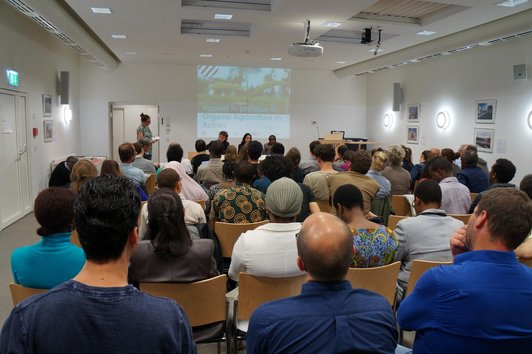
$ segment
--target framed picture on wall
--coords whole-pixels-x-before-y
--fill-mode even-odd
[[[43,116],[46,117],[51,117],[52,115],[52,97],[51,95],[43,94],[42,96],[43,112]]]
[[[419,120],[420,108],[420,104],[409,104],[408,107],[408,121],[417,121]]]
[[[43,130],[44,142],[52,142],[53,140],[53,120],[44,120],[43,123]]]
[[[475,102],[476,106],[476,118],[475,122],[478,123],[492,124],[495,123],[496,111],[496,100],[492,99],[486,100],[478,100]]]
[[[408,125],[407,128],[407,143],[416,144],[420,143],[419,142],[419,128],[418,126]]]
[[[494,129],[474,128],[474,140],[478,151],[485,152],[493,152],[494,136]]]

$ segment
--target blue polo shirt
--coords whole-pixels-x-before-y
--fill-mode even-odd
[[[308,282],[303,285],[301,295],[267,303],[256,309],[251,317],[246,339],[248,353],[395,353],[397,332],[395,320],[391,307],[383,296],[363,289],[353,289],[348,281],[338,281],[336,282]]]
[[[467,167],[458,172],[457,177],[458,181],[468,187],[471,193],[478,193],[487,190],[489,186],[489,180],[488,176],[480,167],[475,166],[473,167]]]
[[[398,311],[398,322],[403,329],[416,331],[416,338],[414,344],[414,353],[429,353],[433,354],[444,353],[474,353],[491,354],[510,353],[515,354],[532,352],[532,269],[518,262],[514,252],[490,251],[472,251],[456,256],[454,265],[434,268],[426,272],[417,283],[415,289],[401,304]]]

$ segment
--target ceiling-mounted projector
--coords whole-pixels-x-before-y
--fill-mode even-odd
[[[310,22],[311,21],[307,20],[306,29],[306,35],[304,43],[293,43],[288,50],[288,53],[294,56],[301,57],[317,57],[323,55],[323,48],[317,42],[309,40],[310,26]]]

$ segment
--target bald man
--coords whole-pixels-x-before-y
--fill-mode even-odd
[[[362,289],[352,289],[350,282],[345,279],[353,254],[353,237],[349,228],[342,220],[328,213],[317,213],[308,217],[303,224],[300,233],[296,235],[298,252],[297,263],[299,269],[307,272],[307,282],[303,285],[301,295],[267,303],[259,307],[252,315],[247,336],[247,353],[327,353],[350,352],[395,353],[397,332],[393,312],[387,301],[381,295]]]

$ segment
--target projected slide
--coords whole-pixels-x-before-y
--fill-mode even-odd
[[[274,68],[247,68],[201,65],[197,67],[197,136],[202,137],[217,137],[219,131],[224,130],[229,133],[230,139],[234,142],[248,132],[252,134],[254,139],[266,139],[270,134],[274,134],[278,138],[289,138],[290,122],[289,110],[290,96],[290,69]]]

